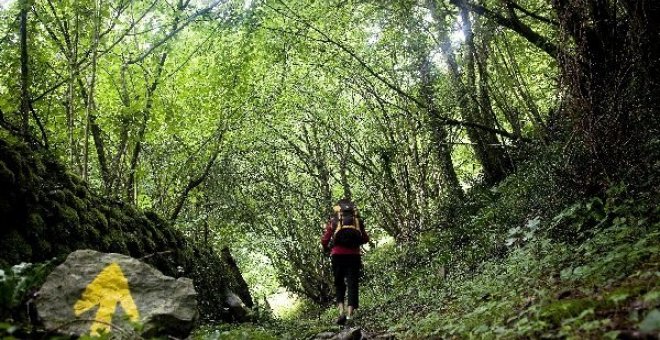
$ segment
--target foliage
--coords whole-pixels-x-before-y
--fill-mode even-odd
[[[26,320],[35,316],[33,315],[26,315],[26,313],[33,313],[34,311],[29,303],[32,299],[34,294],[45,281],[46,277],[50,272],[54,266],[54,262],[50,261],[38,264],[24,263],[19,264],[7,269],[0,269],[0,319]],[[6,333],[14,333],[6,328]],[[29,307],[26,310],[25,306]]]
[[[593,199],[564,210],[548,221],[533,220],[515,230],[530,230],[506,245],[509,254],[475,262],[452,260],[426,251],[429,262],[419,260],[425,252],[424,248],[417,248],[417,263],[407,260],[407,253],[392,247],[379,248],[367,257],[367,271],[374,271],[363,285],[365,324],[378,329],[389,329],[404,337],[490,337],[519,338],[545,336],[574,337],[591,337],[608,333],[609,337],[642,326],[642,322],[658,307],[658,255],[658,211],[651,198],[626,198],[622,185],[612,189],[600,207],[590,203]],[[558,242],[550,238],[557,231],[546,228],[568,218],[575,220],[566,228],[583,230],[575,233],[582,241]],[[469,258],[477,249],[463,248],[454,257]],[[595,225],[591,222],[595,215],[587,212],[599,209],[601,213]]]
[[[7,224],[2,231],[0,262],[3,266],[23,261],[45,261],[57,256],[57,263],[61,262],[67,254],[76,249],[92,249],[108,252],[117,252],[144,260],[171,277],[187,276],[194,280],[200,299],[200,311],[204,319],[231,319],[224,307],[227,288],[239,295],[247,305],[251,305],[251,298],[243,280],[231,267],[229,258],[224,259],[217,253],[204,246],[192,243],[156,214],[149,212],[140,212],[130,205],[101,198],[92,193],[80,179],[68,173],[48,152],[41,150],[32,150],[24,143],[9,139],[0,139],[0,164],[4,164],[5,171],[0,179],[6,191],[0,199],[0,208]],[[50,266],[39,265],[35,281],[48,274]],[[8,306],[12,308],[17,300],[7,300]],[[20,286],[20,290],[22,294],[27,287]],[[19,300],[23,305],[27,300]]]
[[[318,250],[318,239],[335,200],[347,196],[356,201],[375,242],[369,246],[373,297],[388,296],[399,302],[422,286],[421,295],[435,301],[435,290],[442,290],[454,311],[413,301],[399,321],[417,324],[417,315],[469,314],[464,323],[453,320],[447,334],[493,331],[481,321],[500,316],[524,302],[486,298],[477,306],[477,297],[469,294],[457,305],[453,291],[484,292],[504,287],[490,279],[506,268],[540,281],[541,274],[525,255],[554,273],[561,264],[566,270],[557,283],[597,281],[604,270],[558,254],[564,251],[589,254],[584,261],[607,260],[620,283],[631,267],[647,261],[648,235],[618,237],[637,227],[646,231],[656,224],[657,208],[650,204],[657,195],[659,66],[658,29],[649,18],[659,17],[657,6],[627,1],[460,0],[376,1],[233,0],[211,1],[42,0],[16,2],[1,6],[0,12],[0,90],[0,180],[14,189],[0,198],[0,211],[12,227],[0,237],[1,264],[41,260],[85,245],[145,257],[175,276],[177,264],[198,277],[198,288],[210,292],[202,308],[217,309],[223,304],[216,295],[228,285],[215,285],[214,277],[228,270],[211,250],[230,245],[258,296],[276,291],[280,286],[323,307],[332,300],[329,260]],[[549,306],[548,316],[565,311],[567,335],[579,324],[587,328],[612,327],[602,320],[589,320],[602,311],[588,299]],[[534,336],[532,329],[559,329],[537,310],[506,323],[529,328],[520,334]],[[39,147],[39,157],[24,156],[25,145],[12,149],[19,139]],[[385,308],[383,320],[394,320],[393,308]],[[617,251],[598,245],[608,237]],[[463,283],[444,287],[448,279]],[[387,238],[395,243],[376,246]]]

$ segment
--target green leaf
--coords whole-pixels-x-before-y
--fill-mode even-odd
[[[655,332],[660,330],[660,310],[654,309],[650,312],[649,312],[642,322],[639,325],[639,330],[648,333]]]
[[[652,302],[660,300],[660,290],[654,290],[645,294],[643,298],[644,302]]]

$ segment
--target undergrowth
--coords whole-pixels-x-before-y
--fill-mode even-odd
[[[511,339],[530,338],[652,338],[660,335],[660,209],[653,194],[632,194],[621,184],[609,190],[605,196],[576,201],[553,214],[534,214],[520,224],[512,224],[504,232],[501,225],[493,228],[459,248],[438,244],[455,240],[448,231],[426,234],[414,244],[401,245],[387,244],[372,250],[364,258],[366,275],[361,285],[361,307],[356,318],[356,324],[375,334],[394,334],[398,339],[495,338]],[[317,333],[337,330],[333,323],[337,311],[333,308],[318,310],[310,307],[302,309],[287,320],[265,319],[258,323],[207,328],[197,333],[198,338],[225,339],[310,339]],[[491,240],[492,244],[482,248],[483,240]],[[488,232],[504,234],[492,238]]]
[[[595,198],[575,203],[549,219],[531,218],[522,225],[512,227],[500,241],[494,237],[490,249],[506,249],[506,255],[492,254],[487,261],[476,261],[484,253],[475,247],[465,246],[459,253],[437,252],[422,241],[412,248],[403,249],[392,245],[380,249],[366,256],[367,268],[371,267],[372,273],[363,284],[364,307],[361,311],[364,327],[393,332],[401,338],[567,338],[615,337],[625,334],[657,334],[660,324],[657,315],[660,303],[660,236],[659,209],[650,197],[639,196],[634,199],[628,197],[623,185],[609,191],[606,198]]]

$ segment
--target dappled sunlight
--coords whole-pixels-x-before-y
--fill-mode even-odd
[[[287,291],[285,288],[281,287],[276,293],[267,297],[267,300],[272,310],[275,317],[280,318],[286,319],[291,317],[296,314],[297,310],[300,305],[300,299],[293,294]]]

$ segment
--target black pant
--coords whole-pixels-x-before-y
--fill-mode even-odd
[[[332,255],[332,267],[334,275],[334,282],[336,293],[336,297],[337,303],[343,303],[345,298],[346,291],[348,288],[348,306],[352,306],[354,308],[358,308],[359,304],[358,284],[361,264],[361,255]]]

